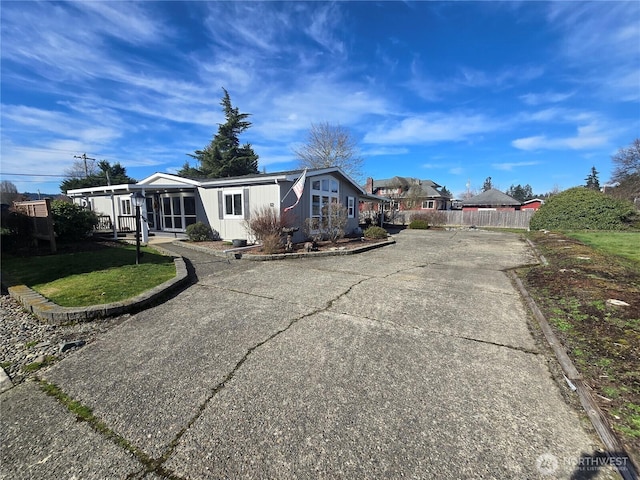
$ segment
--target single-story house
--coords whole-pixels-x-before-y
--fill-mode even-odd
[[[519,210],[522,203],[497,189],[490,189],[462,202],[462,211],[512,211]]]
[[[84,205],[99,214],[106,227],[116,226],[118,231],[135,231],[135,211],[131,197],[134,192],[141,192],[145,199],[141,212],[143,223],[143,242],[149,232],[167,232],[184,233],[188,225],[201,221],[217,231],[223,239],[249,239],[245,224],[252,214],[263,207],[273,208],[280,212],[296,203],[297,197],[292,188],[294,184],[303,174],[303,170],[257,174],[235,177],[207,179],[193,179],[165,173],[155,173],[135,184],[126,184],[69,190],[67,194],[76,203]],[[319,169],[307,170],[302,195],[298,204],[288,212],[294,218],[293,224],[300,229],[294,236],[294,242],[304,240],[303,227],[307,218],[321,218],[324,206],[334,202],[346,206],[348,219],[345,231],[350,233],[359,227],[358,205],[360,201],[385,201],[385,199],[368,194],[337,166]]]
[[[530,200],[528,200],[524,202],[520,208],[522,210],[538,210],[543,203],[544,205],[544,200],[536,198]]]
[[[390,179],[376,180],[372,178],[368,178],[364,188],[367,193],[388,198],[391,204],[390,207],[395,210],[401,211],[410,210],[444,210],[448,208],[451,200],[449,196],[443,194],[438,190],[442,186],[430,180],[421,180],[416,178],[396,176]]]

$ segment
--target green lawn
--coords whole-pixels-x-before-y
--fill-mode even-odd
[[[149,248],[142,247],[143,256],[139,265],[135,265],[135,246],[126,245],[119,247],[106,247],[99,250],[68,254],[24,257],[2,256],[2,271],[9,275],[14,282],[27,285],[57,304],[63,306],[72,307],[96,305],[120,301],[133,297],[174,277],[176,273],[172,257],[164,256]]]
[[[621,256],[635,261],[640,262],[640,232],[608,232],[603,231],[599,232],[570,232],[565,235],[578,240],[586,245],[601,251],[612,254]]]

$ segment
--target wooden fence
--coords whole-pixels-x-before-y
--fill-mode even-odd
[[[32,222],[33,233],[32,234],[34,238],[49,241],[51,252],[56,253],[56,243],[51,212],[50,199],[20,202],[14,202],[14,206],[30,218]]]
[[[435,212],[437,216],[443,216],[445,226],[473,226],[524,229],[528,229],[531,218],[536,211],[530,209],[517,211],[469,211],[455,210],[439,211]],[[399,213],[394,223],[400,223],[409,224],[412,214],[425,214],[425,211],[405,211]]]

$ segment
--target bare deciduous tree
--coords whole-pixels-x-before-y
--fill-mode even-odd
[[[612,180],[620,182],[624,180],[631,175],[640,175],[640,139],[636,138],[627,148],[620,148],[616,154],[612,156],[612,160],[615,166],[612,176]]]
[[[80,158],[81,159],[74,160],[71,166],[64,171],[65,175],[70,178],[83,178],[100,174],[100,170],[95,159],[88,158],[84,159]]]
[[[338,167],[355,180],[361,179],[363,163],[356,140],[347,129],[339,125],[333,125],[327,122],[317,123],[312,123],[308,133],[306,143],[302,146],[293,150],[298,159],[300,168],[315,168]]]

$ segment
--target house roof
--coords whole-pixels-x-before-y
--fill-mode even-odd
[[[400,186],[407,187],[418,184],[428,185],[434,188],[438,188],[442,186],[428,179],[422,180],[416,178],[410,177],[404,177],[396,176],[388,179],[373,180],[373,188],[383,188],[396,187]]]
[[[535,198],[533,199],[528,200],[524,202],[523,201],[523,205],[529,204],[530,203],[539,202],[543,204],[544,202],[544,200],[543,199]]]
[[[444,195],[438,190],[436,190],[442,186],[429,179],[420,180],[416,178],[396,176],[388,179],[374,180],[372,185],[374,193],[377,189],[386,188],[402,188],[403,190],[402,197],[409,195],[433,198],[449,198],[448,196]]]
[[[68,195],[72,197],[101,195],[108,194],[123,194],[152,189],[157,190],[173,191],[205,187],[243,186],[284,182],[292,182],[298,179],[305,170],[291,170],[279,172],[253,174],[233,177],[215,178],[189,178],[171,174],[157,172],[134,184],[125,184],[68,190]],[[388,201],[387,198],[369,194],[343,171],[338,167],[329,167],[316,169],[307,169],[307,178],[333,173],[340,176],[350,183],[358,190],[360,197],[372,201]],[[157,181],[167,182],[161,184]]]
[[[462,202],[462,206],[518,206],[522,203],[518,201],[502,192],[496,189],[490,189]]]

